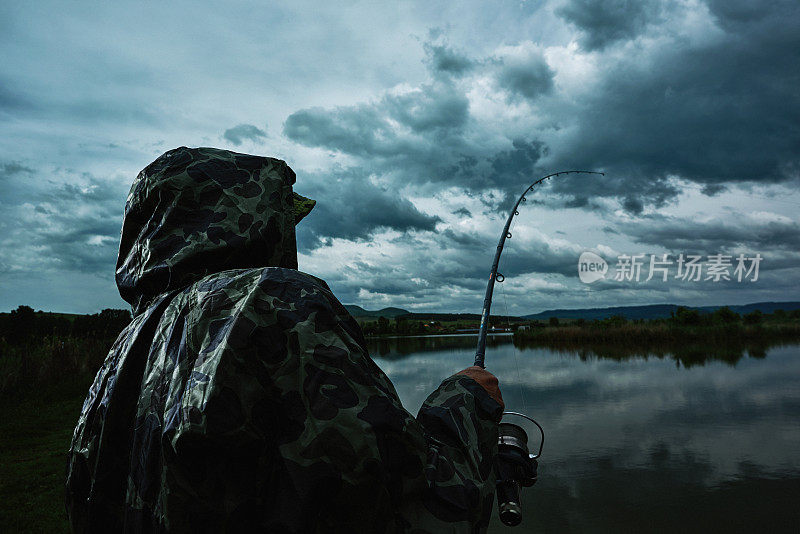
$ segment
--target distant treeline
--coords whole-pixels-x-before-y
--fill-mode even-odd
[[[632,347],[646,347],[652,344],[699,342],[711,344],[724,344],[734,342],[794,340],[800,339],[800,310],[791,311],[777,310],[771,314],[763,314],[759,309],[741,316],[725,306],[709,314],[693,309],[679,307],[667,319],[642,319],[628,320],[622,316],[614,316],[606,319],[588,321],[581,319],[566,321],[551,317],[546,324],[535,320],[527,328],[515,332],[515,341],[532,346],[537,345],[570,349],[589,344],[602,344]]]
[[[361,321],[362,330],[365,336],[386,335],[419,335],[429,333],[432,328],[430,322],[419,320],[408,320],[405,315],[395,317],[395,321],[382,316],[376,321]]]
[[[131,313],[127,310],[113,309],[106,309],[97,314],[87,315],[60,314],[39,311],[35,312],[30,306],[19,306],[16,310],[6,313],[0,313],[0,338],[13,345],[37,342],[44,336],[74,336],[81,337],[90,336],[106,338],[110,337],[115,338],[128,324],[131,320]]]
[[[409,313],[397,316],[398,319],[412,320],[437,321],[480,321],[481,316],[479,314],[469,313]],[[493,319],[499,319],[499,316],[493,316]]]
[[[27,306],[21,306],[9,313],[0,313],[0,398],[63,381],[86,383],[95,374],[115,339],[131,320],[130,312],[126,310],[107,309],[93,315],[72,315],[35,311]]]
[[[381,316],[374,320],[369,317],[358,317],[357,320],[361,326],[365,336],[398,335],[446,334],[455,333],[464,330],[477,330],[479,326],[481,317],[476,314],[409,314],[396,315],[394,319]],[[493,315],[490,319],[490,326],[508,328],[528,322],[523,319],[511,316],[497,316]]]
[[[382,316],[375,320],[363,317],[357,319],[365,336],[369,337],[380,336],[396,336],[438,334],[453,334],[465,331],[477,331],[481,316],[462,314],[437,314],[418,316],[423,318],[415,318],[414,314],[396,316],[393,320]],[[518,318],[501,316],[492,316],[490,324],[493,327],[511,328],[516,324],[522,324],[522,320]],[[452,319],[457,316],[462,316],[461,320]],[[438,317],[446,317],[451,319],[441,319]]]

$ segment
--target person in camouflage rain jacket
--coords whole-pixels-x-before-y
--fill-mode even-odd
[[[68,515],[74,532],[329,532],[483,532],[489,523],[494,489],[493,462],[502,403],[496,379],[479,367],[448,378],[427,399],[416,418],[405,411],[391,382],[369,357],[361,329],[322,280],[297,270],[295,225],[315,203],[292,192],[295,174],[283,161],[207,148],[179,148],[164,154],[138,174],[127,199],[116,273],[120,293],[132,306],[135,317],[113,345],[86,398],[70,447],[66,486]]]

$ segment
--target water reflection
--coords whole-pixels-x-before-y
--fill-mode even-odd
[[[621,347],[553,348],[514,346],[510,337],[494,336],[487,354],[487,367],[499,377],[508,408],[534,415],[543,425],[548,435],[537,486],[524,493],[526,520],[516,531],[601,532],[640,531],[794,531],[800,522],[800,424],[800,346],[659,347],[627,351]],[[389,374],[406,406],[413,414],[441,379],[471,364],[475,343],[475,336],[383,340],[370,346],[374,359]],[[494,517],[490,531],[507,531]]]
[[[529,340],[518,340],[507,334],[489,335],[486,348],[491,348],[513,343],[517,349],[528,349],[545,348],[561,354],[577,356],[581,359],[602,358],[620,360],[657,358],[662,359],[671,359],[686,367],[704,364],[709,361],[721,361],[734,365],[740,360],[747,357],[763,359],[770,348],[786,345],[780,342],[770,343],[760,341],[744,343],[736,341],[726,344],[717,345],[699,344],[657,344],[630,346],[608,345],[593,345],[589,347],[583,344],[564,342],[557,345],[536,343]],[[475,348],[477,338],[473,335],[442,335],[440,336],[419,336],[375,338],[369,340],[370,354],[385,359],[398,359],[420,353]]]
[[[576,354],[580,359],[601,358],[619,360],[658,358],[663,359],[672,359],[679,365],[690,367],[704,364],[710,361],[719,361],[734,365],[742,359],[747,357],[759,359],[765,358],[768,350],[773,347],[785,346],[782,342],[771,343],[760,341],[743,343],[739,341],[716,345],[697,343],[677,344],[652,344],[631,346],[609,345],[594,345],[588,348],[583,344],[578,344],[566,342],[555,346],[549,345],[534,344],[529,341],[522,341],[514,340],[515,346],[522,349],[545,348],[564,354]]]

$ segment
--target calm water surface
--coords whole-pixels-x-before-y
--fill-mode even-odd
[[[507,410],[522,411],[537,419],[548,433],[535,487],[523,490],[524,523],[512,530],[503,526],[494,514],[489,532],[800,532],[800,345],[699,352],[628,355],[621,359],[612,351],[556,351],[549,349],[515,347],[510,337],[494,336],[487,350],[487,367],[499,378]],[[392,379],[407,409],[414,413],[443,378],[473,363],[475,336],[453,336],[372,341],[369,348],[374,359]]]

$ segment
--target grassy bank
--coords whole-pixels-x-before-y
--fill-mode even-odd
[[[11,401],[33,388],[45,390],[71,382],[89,383],[106,356],[114,338],[100,339],[65,335],[63,336],[46,336],[38,340],[15,345],[0,340],[0,401]]]
[[[33,341],[14,346],[0,341],[0,386],[0,510],[0,532],[31,533],[69,532],[64,506],[64,486],[67,453],[73,430],[89,387],[113,340],[54,336],[42,338],[37,346]]]
[[[64,505],[64,488],[67,452],[83,401],[94,376],[118,334],[131,318],[125,310],[105,310],[98,314],[82,316],[36,312],[25,305],[10,313],[0,314],[0,532],[69,532]]]
[[[9,313],[0,313],[0,401],[12,401],[33,388],[43,390],[70,383],[85,382],[93,377],[114,341],[131,319],[129,311],[108,309],[94,315],[69,315],[36,311],[26,306],[21,306]]]
[[[0,486],[0,532],[68,532],[64,503],[64,484],[66,469],[66,456],[83,401],[95,374],[114,339],[97,339],[68,336],[46,336],[37,343],[30,341],[14,345],[0,340]]]
[[[66,469],[66,456],[73,430],[89,385],[87,382],[75,381],[62,383],[45,389],[30,391],[12,403],[5,401],[0,407],[0,532],[29,533],[50,533],[69,532],[64,505],[64,480]]]

